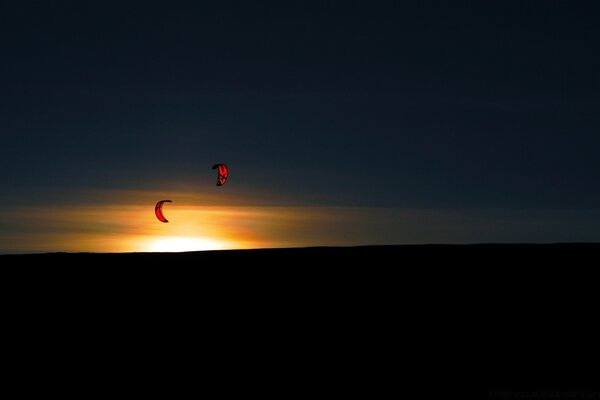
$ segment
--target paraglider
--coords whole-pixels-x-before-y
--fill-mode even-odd
[[[164,216],[162,212],[163,203],[168,202],[173,202],[170,200],[162,200],[158,202],[155,207],[155,214],[158,219],[162,222],[166,223],[169,222]]]
[[[223,186],[227,180],[228,178],[228,169],[226,165],[224,164],[216,164],[212,166],[213,171],[214,169],[218,169],[218,174],[216,186]]]

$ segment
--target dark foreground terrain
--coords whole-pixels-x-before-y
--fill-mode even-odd
[[[339,266],[343,263],[355,262],[369,262],[371,267],[388,265],[401,266],[408,262],[412,265],[433,261],[464,263],[493,264],[498,261],[517,263],[525,261],[532,262],[555,260],[568,261],[576,264],[582,262],[582,257],[597,255],[600,250],[600,243],[563,243],[559,244],[486,244],[464,245],[410,245],[388,246],[324,247],[241,250],[206,251],[175,253],[58,253],[11,255],[0,255],[0,261],[4,263],[17,263],[22,262],[71,264],[84,263],[88,265],[95,262],[108,263],[107,268],[123,263],[133,266],[141,266],[153,264],[167,266],[175,264],[201,266],[207,267],[211,263],[223,263],[234,262],[241,263],[230,266],[239,267],[248,266],[252,263],[279,265],[293,266],[295,262],[311,262],[303,267],[310,268],[314,267]]]
[[[600,244],[490,245],[445,246],[447,245],[280,249],[149,254],[45,254],[0,256],[0,280],[2,287],[4,349],[13,355],[8,363],[18,378],[24,368],[37,368],[50,378],[43,386],[52,392],[76,383],[89,387],[114,387],[126,382],[144,392],[172,398],[187,393],[231,393],[277,397],[294,394],[309,398],[336,397],[343,393],[363,398],[387,398],[386,393],[402,399],[497,399],[487,391],[534,390],[577,390],[598,379],[597,369],[587,367],[598,360],[598,280],[596,270]],[[59,361],[72,365],[67,381],[51,379]]]

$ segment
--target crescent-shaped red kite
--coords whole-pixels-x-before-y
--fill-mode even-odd
[[[170,200],[162,200],[158,202],[155,207],[155,214],[158,219],[162,222],[165,223],[169,222],[164,216],[162,213],[162,209],[163,203],[168,202],[173,202]]]

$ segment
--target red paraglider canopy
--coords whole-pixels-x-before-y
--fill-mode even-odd
[[[155,207],[155,214],[158,219],[162,222],[166,223],[169,222],[164,216],[162,213],[162,209],[163,203],[168,202],[173,202],[170,200],[162,200],[158,202]]]
[[[218,174],[216,186],[223,186],[227,180],[228,178],[228,169],[226,165],[224,164],[217,164],[213,165],[212,169],[218,169]]]

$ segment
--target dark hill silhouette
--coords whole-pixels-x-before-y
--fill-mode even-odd
[[[600,244],[485,244],[477,245],[374,246],[193,252],[185,253],[72,254],[62,253],[0,256],[5,332],[18,355],[15,359],[30,363],[23,352],[48,361],[45,370],[53,370],[53,360],[64,358],[65,351],[92,361],[106,359],[111,370],[151,377],[156,383],[141,385],[171,395],[181,380],[195,383],[199,375],[223,388],[237,387],[244,391],[297,391],[312,395],[327,385],[327,393],[349,392],[384,398],[390,387],[407,399],[489,398],[486,385],[504,391],[564,382],[570,374],[585,382],[596,378],[596,372],[578,361],[595,342],[597,277],[593,269]],[[82,368],[80,379],[84,379],[88,370]],[[125,355],[134,363],[122,362]]]
[[[493,244],[447,245],[438,244],[422,245],[331,247],[283,248],[266,249],[198,251],[175,253],[66,253],[60,252],[39,254],[1,255],[3,262],[31,261],[42,262],[92,262],[96,260],[102,261],[134,263],[187,263],[197,261],[219,261],[278,262],[285,261],[291,263],[297,260],[318,262],[323,261],[363,261],[367,259],[385,261],[381,258],[391,257],[386,263],[402,262],[405,257],[422,257],[426,260],[438,257],[448,257],[453,261],[486,261],[490,263],[499,260],[518,260],[522,257],[530,258],[555,259],[555,257],[577,257],[587,254],[595,254],[600,248],[600,243],[560,243],[556,244]]]

